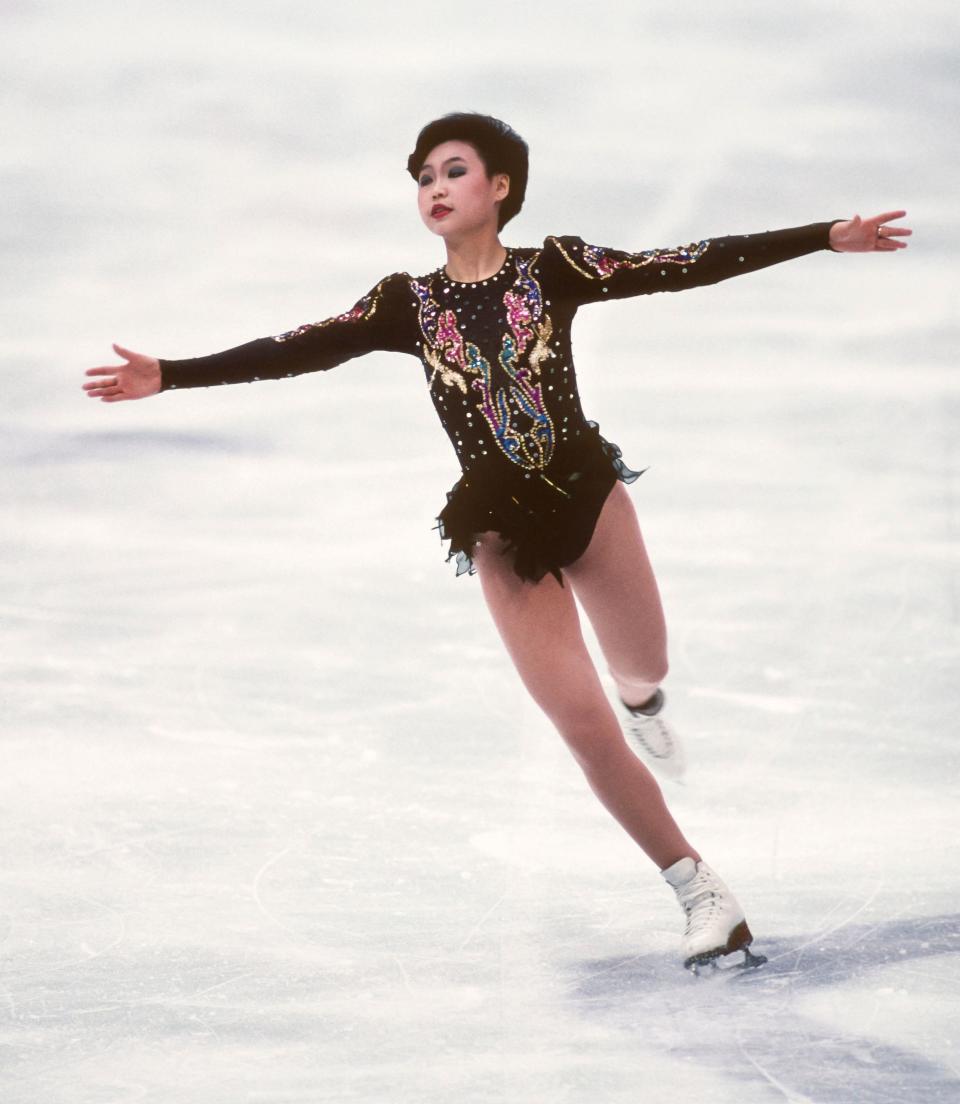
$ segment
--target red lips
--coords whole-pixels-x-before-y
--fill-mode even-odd
[[[448,214],[452,209],[442,204],[435,204],[431,209],[431,217],[436,218],[441,218]]]

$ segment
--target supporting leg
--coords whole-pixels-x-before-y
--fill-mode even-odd
[[[548,574],[536,585],[519,579],[497,533],[482,534],[472,553],[487,606],[524,685],[564,738],[598,798],[661,870],[685,856],[698,860],[700,855],[688,843],[668,810],[656,780],[628,748],[583,639],[573,594]]]

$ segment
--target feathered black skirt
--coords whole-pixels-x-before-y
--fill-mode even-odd
[[[566,441],[543,473],[525,471],[515,464],[500,462],[466,472],[447,494],[447,503],[436,519],[441,541],[450,540],[447,561],[456,558],[456,575],[476,573],[470,552],[478,534],[495,530],[505,539],[504,553],[512,556],[514,569],[521,579],[538,582],[549,572],[563,585],[560,568],[574,562],[587,548],[604,503],[617,479],[632,484],[643,471],[632,471],[621,458],[621,449],[601,436],[597,423],[589,420],[579,436]]]

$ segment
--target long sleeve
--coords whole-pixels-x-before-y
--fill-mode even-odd
[[[409,291],[409,279],[405,273],[397,273],[382,280],[345,313],[274,336],[259,338],[218,353],[189,359],[159,359],[162,377],[161,391],[285,378],[310,372],[327,370],[355,357],[377,350],[417,353],[414,334],[415,310]]]
[[[726,236],[692,242],[685,246],[632,253],[587,244],[580,237],[548,237],[544,248],[552,247],[558,255],[559,294],[576,305],[610,299],[709,285],[739,275],[829,248],[829,231],[834,221],[759,233]]]

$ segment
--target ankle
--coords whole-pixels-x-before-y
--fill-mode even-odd
[[[674,872],[674,868],[679,868],[680,864],[687,860],[693,861],[694,867],[702,861],[701,855],[696,851],[692,849],[688,849],[678,856],[665,866],[660,869],[661,875],[667,875],[668,872]],[[666,880],[670,881],[669,876]]]
[[[645,715],[652,716],[660,712],[663,706],[666,697],[658,686],[650,696],[643,701],[637,704],[624,700],[621,696],[621,700],[628,710],[635,714],[639,713]]]

